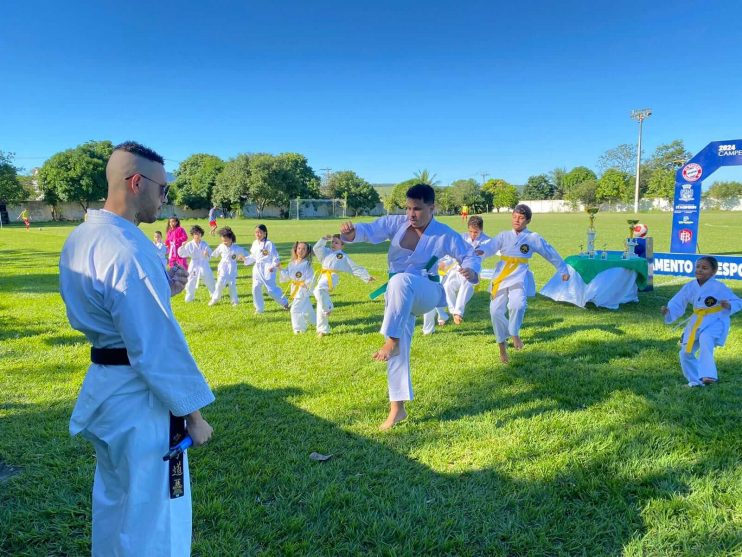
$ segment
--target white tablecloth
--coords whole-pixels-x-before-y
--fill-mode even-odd
[[[572,267],[568,265],[570,277],[569,281],[562,281],[561,274],[556,273],[542,289],[540,293],[556,301],[562,301],[571,303],[584,308],[589,301],[597,306],[609,309],[618,309],[620,303],[638,302],[638,290],[636,282],[637,275],[634,271],[624,268],[613,268],[600,272],[591,282],[586,284],[581,277]]]

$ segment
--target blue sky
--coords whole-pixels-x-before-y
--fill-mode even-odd
[[[426,167],[444,183],[485,173],[520,185],[533,175],[584,164],[595,169],[598,157],[609,148],[637,141],[638,125],[629,116],[632,109],[651,107],[654,114],[644,123],[644,151],[648,156],[657,145],[681,138],[694,154],[711,141],[742,138],[742,77],[739,39],[742,11],[738,2],[679,1],[669,2],[564,1],[492,2],[381,1],[223,2],[136,2],[78,1],[65,3],[28,0],[5,4],[0,22],[0,150],[16,152],[16,163],[29,169],[58,151],[92,139],[139,140],[165,155],[170,172],[188,155],[202,151],[228,158],[242,152],[303,152],[313,169],[353,170],[372,183],[398,182]],[[711,179],[742,179],[739,167],[718,171]]]

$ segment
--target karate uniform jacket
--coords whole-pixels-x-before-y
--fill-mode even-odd
[[[343,272],[351,274],[367,283],[371,281],[371,277],[366,268],[357,264],[342,250],[334,251],[326,246],[327,240],[322,238],[313,246],[313,252],[317,258],[321,263],[321,270],[333,271],[332,279],[333,283],[327,287],[335,287],[339,280],[336,273]]]
[[[219,257],[220,259],[218,266],[218,276],[224,278],[228,281],[235,280],[237,276],[237,257],[240,256],[246,257],[248,254],[243,248],[233,243],[230,247],[222,243],[213,250],[211,257]]]
[[[192,240],[178,248],[178,256],[185,258],[190,258],[188,269],[189,274],[198,271],[209,268],[209,261],[212,255],[212,250],[203,239],[198,245]]]

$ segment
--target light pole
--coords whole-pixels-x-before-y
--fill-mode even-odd
[[[641,148],[642,136],[642,128],[643,120],[651,116],[652,110],[648,108],[643,109],[633,110],[631,113],[631,118],[639,122],[639,133],[637,153],[636,176],[634,206],[634,213],[639,213],[639,195],[640,173]]]

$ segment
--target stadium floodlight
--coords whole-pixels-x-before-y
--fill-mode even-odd
[[[639,109],[631,111],[631,118],[639,122],[639,130],[637,156],[635,190],[634,209],[634,213],[639,213],[639,195],[640,173],[641,148],[642,138],[642,128],[643,120],[652,115],[652,110],[648,108],[643,109]]]

